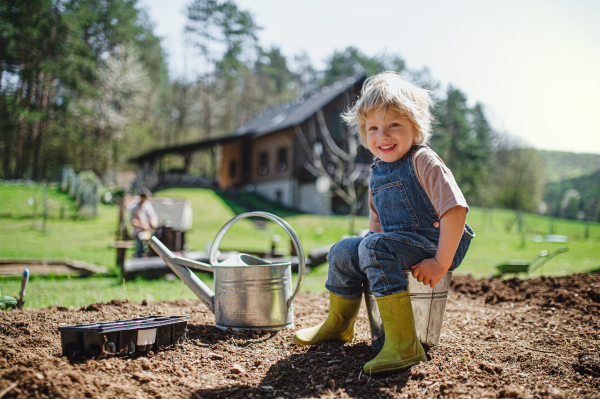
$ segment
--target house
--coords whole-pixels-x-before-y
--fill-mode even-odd
[[[347,214],[351,212],[351,203],[357,204],[358,214],[368,214],[368,207],[366,203],[368,179],[372,157],[368,151],[358,144],[358,138],[351,136],[341,118],[341,114],[357,97],[365,78],[348,78],[311,91],[302,96],[266,109],[237,129],[229,136],[155,150],[139,156],[133,160],[138,166],[138,184],[150,187],[170,185],[179,185],[208,187],[215,186],[222,190],[252,191],[270,200],[300,211],[321,214]],[[222,146],[220,172],[215,182],[200,176],[190,176],[186,170],[193,153],[213,146]],[[165,173],[160,168],[161,158],[167,154],[179,154],[183,156],[185,166],[182,171]]]

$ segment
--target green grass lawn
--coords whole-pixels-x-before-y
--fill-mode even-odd
[[[59,192],[56,186],[50,187],[48,194],[48,217],[45,235],[42,230],[43,226],[42,211],[43,187],[39,185],[25,186],[0,186],[0,254],[0,258],[64,258],[83,261],[108,267],[115,271],[116,252],[108,246],[113,242],[117,225],[118,207],[99,204],[98,215],[95,219],[79,219],[73,201],[66,194]],[[34,198],[34,206],[30,206],[27,202],[29,198]]]
[[[36,216],[40,219],[43,211],[44,189],[43,185],[35,183],[30,184],[16,185],[0,185],[0,218],[28,218],[30,219]],[[74,202],[70,200],[67,194],[63,193],[58,190],[57,184],[50,184],[47,193],[47,204],[46,202],[48,216],[53,219],[70,216],[76,214],[76,207]]]
[[[117,275],[115,250],[109,247],[114,240],[118,217],[118,206],[100,205],[96,219],[74,219],[70,216],[76,214],[72,201],[52,186],[49,191],[49,216],[46,235],[41,232],[41,205],[34,211],[27,201],[30,197],[37,201],[43,198],[43,189],[40,185],[26,186],[0,186],[0,258],[67,258],[107,266],[113,275]],[[477,234],[466,257],[456,274],[470,274],[478,278],[492,276],[495,263],[515,259],[529,260],[542,250],[551,251],[564,244],[531,242],[533,234],[545,235],[550,233],[551,223],[548,217],[529,214],[525,215],[528,227],[525,236],[516,231],[515,211],[495,209],[491,216],[484,209],[473,207],[467,220]],[[28,288],[28,308],[55,305],[76,306],[125,298],[121,280],[115,277],[71,278],[47,278],[33,277]],[[553,224],[554,233],[568,235],[569,252],[559,255],[533,274],[555,276],[600,270],[600,224],[590,224],[587,234],[584,222],[554,219]],[[241,210],[214,191],[202,189],[168,189],[155,194],[165,197],[190,199],[193,211],[193,228],[185,236],[191,250],[205,250],[225,223]],[[306,253],[313,248],[334,243],[349,233],[349,219],[344,216],[330,216],[299,214],[287,210],[275,209],[298,233]],[[270,249],[272,236],[277,233],[282,239],[277,246],[289,250],[290,242],[284,230],[269,222],[264,229],[258,229],[251,220],[242,220],[231,228],[221,243],[220,248],[244,251],[266,251]],[[140,301],[144,299],[165,300],[194,297],[192,293],[180,282],[138,280],[125,283],[129,300]],[[306,276],[303,290],[323,291],[328,265],[321,265]],[[19,291],[19,279],[0,278],[0,288],[5,296]],[[356,229],[368,228],[368,218],[359,216],[355,221]],[[31,217],[34,212],[39,215],[35,218]],[[265,202],[265,210],[270,205]]]
[[[486,277],[494,273],[493,267],[496,263],[511,260],[530,260],[542,250],[547,250],[551,252],[564,245],[569,246],[569,251],[558,255],[532,274],[531,276],[545,275],[550,276],[558,276],[576,273],[600,270],[600,225],[596,223],[589,226],[589,237],[585,238],[585,223],[577,221],[554,219],[554,234],[566,235],[569,239],[569,243],[532,242],[533,234],[545,236],[550,233],[550,227],[549,218],[537,215],[526,215],[526,219],[532,231],[524,236],[518,232],[513,223],[516,217],[515,212],[511,210],[493,210],[493,224],[488,223],[484,223],[485,217],[485,210],[473,207],[468,217],[468,223],[475,229],[477,236],[473,241],[464,262],[456,272],[463,274],[471,274],[476,277]],[[506,227],[513,225],[510,230]]]
[[[191,299],[196,298],[190,289],[179,279],[172,281],[161,279],[147,281],[141,279],[125,282],[125,289],[120,278],[110,277],[67,278],[62,276],[51,278],[31,277],[27,288],[25,308],[35,308],[51,306],[82,306],[99,302],[109,302],[114,299],[125,301],[140,302],[144,300],[153,301],[165,301],[186,298]],[[0,282],[0,287],[3,295],[18,296],[20,289],[20,279],[12,278],[2,278]],[[203,281],[211,282],[206,277],[202,276]]]

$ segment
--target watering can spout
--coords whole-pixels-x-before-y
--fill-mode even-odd
[[[196,294],[199,299],[203,301],[212,313],[214,313],[214,299],[215,295],[212,290],[197,277],[188,267],[181,265],[178,258],[159,240],[154,236],[149,240],[149,245],[166,263],[181,280]],[[210,265],[197,262],[193,263],[203,266],[202,269],[209,270],[213,269]]]

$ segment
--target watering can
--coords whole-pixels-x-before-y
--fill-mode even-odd
[[[248,330],[262,330],[271,331],[294,327],[293,318],[293,299],[300,290],[305,276],[305,257],[299,238],[289,224],[277,216],[266,212],[246,212],[233,218],[219,231],[210,249],[208,264],[176,256],[155,237],[150,238],[149,244],[183,282],[202,300],[215,316],[216,326],[221,329],[231,328],[235,331]],[[249,217],[260,217],[268,219],[276,223],[288,233],[296,250],[299,264],[298,281],[292,293],[291,261],[274,263],[243,253],[219,263],[217,259],[219,242],[231,226],[241,219]],[[189,268],[212,272],[214,277],[215,292],[209,289]]]

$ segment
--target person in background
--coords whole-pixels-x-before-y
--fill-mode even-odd
[[[136,242],[136,257],[139,258],[143,256],[145,252],[145,246],[147,242],[151,237],[153,232],[158,226],[158,217],[152,205],[147,199],[152,196],[150,190],[144,188],[140,194],[140,200],[131,210],[131,214],[130,221],[133,227],[133,236]]]

